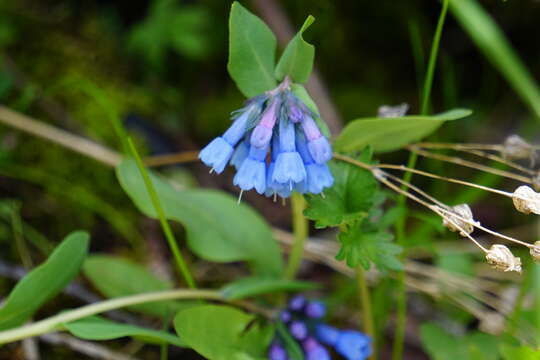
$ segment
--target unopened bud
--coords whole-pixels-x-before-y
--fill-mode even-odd
[[[498,244],[494,244],[486,254],[486,260],[494,269],[506,272],[515,271],[521,274],[521,261],[519,257],[515,257],[512,253],[506,246]]]
[[[406,103],[401,103],[403,104],[393,106],[387,105],[380,106],[378,109],[378,117],[384,118],[388,118],[401,117],[405,115],[409,109],[409,105]]]
[[[446,213],[443,217],[443,226],[454,232],[459,232],[461,236],[465,236],[464,237],[473,232],[474,228],[474,221],[472,211],[470,207],[466,204],[461,204],[451,207],[449,211],[453,214]]]
[[[501,154],[504,158],[509,159],[530,159],[531,165],[535,162],[537,155],[534,147],[518,135],[511,135],[506,138],[503,144],[503,148],[501,150]]]
[[[532,257],[534,261],[540,263],[540,241],[536,241],[530,249],[530,254]]]
[[[519,211],[526,214],[534,213],[535,214],[540,214],[540,193],[535,192],[530,186],[522,185],[515,190],[512,196],[512,198],[515,208]]]

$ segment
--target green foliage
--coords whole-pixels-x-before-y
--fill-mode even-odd
[[[261,275],[277,276],[283,272],[283,263],[277,242],[272,237],[271,230],[261,217],[246,205],[237,203],[231,196],[218,191],[193,189],[182,191],[174,188],[164,180],[156,175],[149,173],[166,216],[169,219],[179,221],[186,227],[188,244],[191,250],[204,259],[217,262],[247,261],[252,265],[255,273]],[[134,161],[125,161],[117,167],[117,176],[123,188],[143,213],[152,218],[157,216],[141,176]]]
[[[502,31],[488,13],[480,6],[476,0],[450,0],[450,9],[457,19],[489,61],[493,63],[536,116],[540,121],[540,89],[528,70],[512,47]]]
[[[86,260],[83,266],[83,271],[85,275],[102,294],[109,298],[125,296],[154,291],[168,290],[173,288],[172,284],[164,281],[158,278],[142,266],[122,258],[102,255],[93,255]],[[133,306],[132,309],[143,313],[161,317],[174,312],[186,306],[183,302],[167,301],[153,304],[145,304]]]
[[[375,152],[385,152],[395,150],[429,135],[440,127],[443,123],[447,121],[460,119],[470,115],[472,111],[464,109],[454,109],[446,112],[431,116],[422,116],[418,115],[406,116],[395,118],[363,118],[352,121],[344,128],[342,132],[336,139],[334,145],[336,151],[342,151],[346,152],[357,151],[368,145],[372,146]]]
[[[274,35],[267,25],[237,2],[232,4],[229,22],[229,58],[227,66],[229,73],[236,83],[241,92],[247,97],[255,96],[276,87],[276,81],[274,77],[274,71],[276,44],[276,40]]]
[[[181,311],[176,316],[174,320],[175,329],[186,345],[190,347],[209,360],[262,360],[266,358],[266,350],[274,331],[270,326],[262,327],[257,324],[253,324],[255,317],[233,308],[219,305],[204,305]]]
[[[74,321],[63,325],[71,334],[79,338],[89,340],[107,340],[116,339],[124,337],[132,337],[138,340],[150,343],[157,344],[167,343],[181,347],[185,345],[178,336],[164,331],[149,329],[129,324],[118,323],[95,316]]]
[[[499,347],[501,355],[503,360],[540,360],[540,350],[535,350],[531,348],[523,346],[519,347],[506,344],[501,344]]]
[[[448,333],[436,324],[426,323],[421,326],[420,333],[420,337],[424,348],[433,360],[453,360],[457,359],[470,360],[498,360],[498,351],[497,347],[500,341],[497,337],[483,333],[475,332],[470,333],[464,336],[455,336]]]
[[[304,31],[314,22],[315,18],[310,15],[306,20],[300,30],[289,43],[283,53],[275,69],[275,75],[277,79],[282,80],[287,76],[290,76],[293,81],[297,83],[305,83],[308,79],[312,70],[315,53],[315,47],[304,40],[302,36]]]
[[[304,360],[304,354],[298,343],[291,335],[283,323],[278,321],[276,324],[276,333],[278,333],[283,340],[284,346],[286,350],[290,360]]]
[[[43,304],[56,295],[77,275],[87,253],[89,240],[89,235],[81,230],[70,234],[64,240],[54,251],[44,263],[37,267],[29,273],[20,281],[16,285],[0,310],[0,330],[6,329],[20,325],[29,320],[33,315]]]
[[[132,29],[128,41],[128,49],[140,56],[152,67],[162,70],[164,65],[164,61],[168,50],[172,50],[181,55],[194,59],[201,59],[209,50],[209,44],[206,32],[210,20],[206,9],[198,6],[179,6],[175,0],[154,0],[147,18]]]
[[[226,285],[222,290],[223,296],[228,299],[233,300],[271,293],[276,294],[285,291],[290,292],[310,290],[317,288],[318,284],[303,281],[289,280],[280,278],[248,277],[236,281]]]

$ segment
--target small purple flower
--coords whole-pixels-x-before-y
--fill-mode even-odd
[[[254,129],[250,139],[251,145],[258,148],[262,148],[266,146],[270,141],[272,137],[273,131],[274,126],[277,118],[277,111],[280,105],[279,97],[276,97],[263,113],[261,120],[258,125]]]
[[[367,336],[357,331],[349,330],[344,330],[346,331],[341,331],[335,345],[335,350],[344,357],[348,360],[364,360],[368,358],[371,354],[371,339]]]
[[[277,157],[275,164],[274,172],[272,178],[276,182],[284,184],[290,184],[291,190],[294,183],[302,182],[306,177],[306,173],[300,154],[296,151],[294,123],[291,122],[286,119],[281,119],[279,125],[279,148],[280,152]]]
[[[306,338],[308,334],[308,330],[305,323],[304,323],[300,321],[294,321],[290,323],[289,328],[291,335],[295,338],[299,340],[302,340]]]
[[[233,180],[234,185],[238,186],[243,191],[254,189],[260,194],[264,193],[266,188],[266,165],[265,160],[268,149],[268,145],[264,148],[260,149],[253,147],[250,148],[248,157],[244,161],[235,176]]]
[[[279,316],[281,321],[285,323],[289,322],[292,318],[292,316],[290,312],[285,310],[281,312]]]
[[[324,304],[318,301],[310,301],[307,305],[305,309],[305,313],[308,317],[313,318],[322,318],[326,313],[326,308]]]
[[[325,348],[313,338],[309,337],[302,343],[306,356],[306,360],[331,360],[330,355],[326,348]]]
[[[296,296],[295,296],[290,300],[288,304],[288,308],[293,311],[301,311],[305,305],[306,303],[306,299],[304,296],[298,295]]]
[[[337,342],[341,331],[331,326],[323,324],[318,324],[316,327],[316,336],[318,340],[325,344],[330,346],[334,346]]]
[[[277,343],[273,343],[270,347],[268,353],[269,360],[288,360],[287,352],[286,351],[281,345]]]

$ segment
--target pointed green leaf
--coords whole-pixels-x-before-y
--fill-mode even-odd
[[[319,287],[314,283],[303,281],[290,280],[281,278],[250,277],[241,279],[232,283],[228,284],[221,290],[224,297],[233,300],[269,293],[273,293],[273,294],[285,291],[291,292],[309,290]]]
[[[192,189],[183,191],[175,189],[163,179],[150,172],[152,180],[165,214],[168,219],[179,221],[186,227],[188,244],[191,249],[200,257],[210,261],[221,262],[248,261],[258,275],[279,276],[283,270],[283,264],[279,247],[273,237],[270,229],[263,219],[246,204],[237,204],[237,200],[220,191]],[[139,171],[134,161],[128,160],[118,166],[117,171],[118,178],[123,188],[142,212],[151,217],[157,216]]]
[[[21,325],[30,319],[37,310],[47,301],[56,295],[77,275],[82,264],[87,254],[89,241],[89,236],[86,232],[78,231],[70,234],[65,239],[54,251],[44,263],[34,269],[19,281],[8,297],[2,308],[0,308],[0,328],[1,330]]]
[[[306,20],[298,33],[291,40],[284,51],[276,67],[275,75],[279,80],[283,80],[288,74],[295,83],[305,83],[308,79],[311,73],[313,66],[314,56],[315,50],[314,46],[305,41],[302,36],[304,31],[314,22],[315,18],[310,15]]]
[[[335,150],[347,152],[360,150],[368,145],[372,146],[375,152],[384,152],[396,150],[415,141],[419,140],[435,131],[446,121],[460,119],[470,115],[472,112],[466,109],[454,109],[443,113],[431,116],[422,116],[418,115],[406,116],[395,118],[363,118],[355,120],[349,123],[335,141],[334,146]]]
[[[227,66],[229,73],[236,83],[240,91],[247,97],[253,97],[273,88],[277,85],[274,76],[274,71],[276,44],[275,36],[265,23],[246,9],[239,2],[233,2],[231,9],[229,23],[229,58]]]
[[[68,323],[62,325],[72,334],[79,338],[89,340],[108,340],[126,337],[132,337],[149,343],[158,344],[167,343],[181,347],[185,345],[178,336],[161,330],[149,329],[133,325],[118,323],[95,316]]]

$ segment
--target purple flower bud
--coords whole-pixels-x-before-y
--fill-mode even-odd
[[[289,328],[291,335],[295,338],[299,340],[302,340],[306,338],[308,333],[307,327],[306,327],[305,323],[304,323],[300,321],[294,321],[290,323]]]
[[[292,318],[292,316],[290,312],[285,310],[280,313],[280,320],[285,323],[289,322]]]
[[[322,136],[317,139],[308,142],[307,146],[310,153],[315,163],[320,164],[324,164],[332,158],[332,150],[330,145],[328,141],[325,137]]]
[[[306,116],[303,120],[301,124],[304,131],[304,133],[308,141],[316,140],[322,136],[320,130],[315,122],[312,117],[308,116]]]
[[[277,343],[273,343],[270,347],[268,353],[269,360],[288,360],[287,352],[286,351],[281,345]]]
[[[331,360],[329,352],[319,343],[315,339],[310,337],[305,340],[302,344],[306,355],[305,360]]]
[[[290,300],[288,304],[288,308],[293,311],[301,311],[305,305],[306,303],[306,299],[304,296],[298,295],[296,296],[295,296],[291,299]]]
[[[266,165],[265,160],[268,149],[268,146],[262,149],[258,149],[251,146],[248,157],[244,161],[233,179],[233,184],[245,191],[253,189],[253,188],[260,194],[264,193],[266,189]]]
[[[325,305],[320,302],[316,301],[312,301],[307,304],[307,305],[305,309],[305,313],[308,317],[313,318],[320,318],[324,316],[326,312],[326,308]]]
[[[273,131],[272,128],[268,128],[262,124],[258,124],[254,129],[251,136],[250,141],[251,145],[255,147],[261,148],[265,146],[265,145],[269,143],[272,136]]]
[[[335,350],[344,357],[348,360],[364,360],[368,358],[371,354],[371,339],[367,336],[357,331],[349,330],[344,330],[346,331],[341,331],[339,336],[335,345]]]
[[[294,104],[292,104],[289,109],[289,120],[293,122],[293,123],[297,123],[302,121],[304,117],[304,114],[300,107]]]
[[[329,326],[325,324],[318,324],[316,327],[316,336],[318,340],[325,344],[330,346],[334,346],[336,344],[340,334],[339,330],[331,326]]]
[[[232,155],[234,149],[231,145],[221,137],[217,137],[205,147],[201,151],[199,154],[199,159],[205,164],[210,167],[219,174],[219,173],[223,172],[224,169]]]

